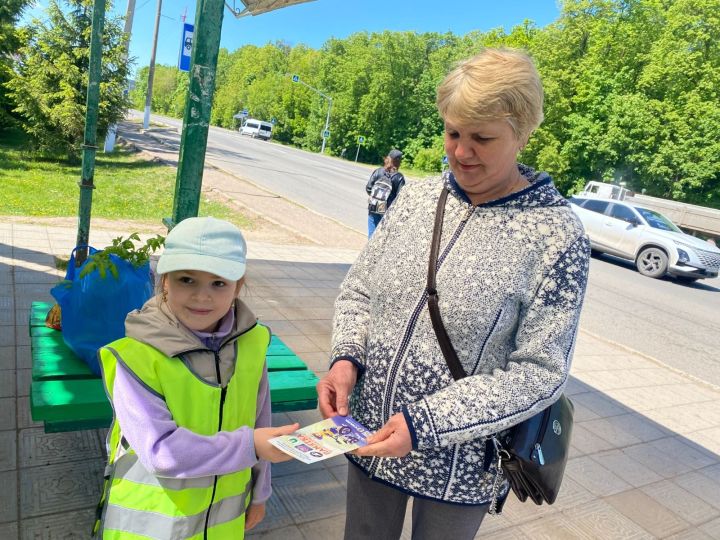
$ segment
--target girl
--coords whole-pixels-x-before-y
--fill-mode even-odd
[[[246,268],[246,243],[240,231],[233,224],[212,218],[188,218],[177,225],[168,235],[156,271],[161,277],[159,295],[126,318],[126,336],[99,350],[105,386],[116,414],[108,438],[108,462],[104,491],[94,532],[97,539],[153,538],[173,540],[182,538],[239,539],[265,517],[265,502],[271,494],[269,463],[291,459],[267,442],[270,438],[294,432],[297,424],[272,429],[270,403],[265,355],[271,334],[238,298]]]

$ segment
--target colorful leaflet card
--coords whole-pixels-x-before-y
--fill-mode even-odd
[[[289,435],[269,439],[269,442],[282,451],[296,459],[309,464],[336,456],[366,445],[366,440],[371,432],[349,416],[335,416],[302,428]]]

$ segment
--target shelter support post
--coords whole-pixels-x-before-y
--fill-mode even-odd
[[[198,215],[204,165],[213,95],[215,90],[217,65],[223,16],[225,4],[225,0],[198,0],[197,6],[188,92],[185,107],[173,207],[172,223],[165,222],[171,226],[188,217],[193,217]]]
[[[92,29],[89,64],[89,77],[87,90],[84,138],[82,150],[82,162],[78,216],[78,227],[76,245],[81,246],[87,246],[89,242],[89,236],[92,201],[92,194],[94,187],[94,179],[95,159],[97,148],[97,132],[102,52],[102,38],[105,18],[106,0],[95,0],[93,7]],[[87,258],[87,248],[82,248],[76,254],[76,262],[78,266]]]

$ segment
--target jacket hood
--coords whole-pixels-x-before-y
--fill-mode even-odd
[[[140,310],[136,310],[128,314],[125,323],[126,336],[130,337],[155,348],[169,357],[174,357],[184,352],[206,348],[195,334],[181,323],[170,311],[165,303],[164,304],[157,295],[149,299]],[[258,322],[251,310],[239,299],[235,300],[235,324],[226,340],[244,332],[253,327]]]
[[[522,164],[518,164],[518,169],[525,179],[531,184],[527,187],[502,198],[475,205],[481,207],[503,206],[510,208],[519,208],[558,206],[569,206],[568,202],[558,191],[555,187],[550,176],[544,172],[537,172],[533,169]],[[444,177],[446,184],[452,194],[469,204],[471,204],[469,199],[457,182],[453,174],[449,172]]]

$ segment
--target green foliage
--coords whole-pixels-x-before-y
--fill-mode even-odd
[[[406,151],[407,155],[413,155],[412,164],[413,168],[423,171],[432,172],[440,172],[442,168],[442,159],[445,154],[443,136],[438,134],[431,142],[432,146],[415,148],[414,146],[418,143],[417,139],[412,141]]]
[[[39,149],[50,152],[62,151],[69,157],[78,158],[84,131],[90,42],[92,30],[92,2],[88,0],[66,0],[67,9],[62,9],[57,0],[51,0],[47,9],[48,21],[35,20],[20,31],[24,45],[18,49],[14,73],[6,86],[16,105],[15,111],[24,119],[22,125]],[[129,63],[124,57],[124,35],[118,20],[107,18],[104,25],[102,66],[98,123],[98,139],[104,137],[108,126],[122,118],[127,108],[127,101],[124,95]]]
[[[365,137],[359,158],[377,165],[391,147],[403,150],[406,164],[431,172],[439,170],[443,151],[442,138],[443,126],[435,108],[436,87],[455,63],[490,45],[526,48],[536,60],[545,87],[545,120],[524,149],[521,161],[551,174],[560,190],[567,194],[579,190],[589,180],[625,182],[628,187],[655,195],[720,208],[720,11],[717,0],[562,0],[559,20],[541,29],[528,20],[508,30],[473,31],[461,37],[452,33],[360,32],[343,39],[329,39],[320,49],[276,43],[220,51],[211,123],[237,129],[236,113],[246,107],[251,116],[266,120],[276,117],[275,140],[317,152],[328,108],[327,100],[303,84],[292,83],[291,75],[297,74],[303,82],[332,97],[331,130],[327,151],[338,156],[345,147],[347,158],[354,155],[359,134]],[[183,115],[188,75],[170,66],[156,67],[152,110],[176,116]],[[147,68],[142,68],[132,97],[137,108],[143,108],[147,83]]]
[[[29,150],[28,136],[22,130],[0,131],[0,185],[2,189],[2,203],[0,207],[0,215],[51,217],[63,217],[78,216],[78,190],[77,181],[80,176],[80,167],[69,164],[59,157],[43,157]],[[110,154],[100,153],[96,157],[95,184],[92,213],[94,219],[128,220],[149,222],[156,225],[161,216],[171,216],[176,175],[176,169],[160,162],[146,160],[120,147]],[[234,222],[244,230],[253,229],[254,223],[224,204],[202,197],[199,215],[209,215]]]
[[[19,47],[21,43],[21,36],[17,30],[16,25],[25,7],[29,6],[32,0],[3,0],[0,4],[0,129],[5,129],[15,123],[11,113],[15,105],[8,94],[8,90],[5,85],[12,75],[12,55]]]
[[[88,256],[87,262],[78,276],[81,278],[97,269],[101,278],[105,279],[108,272],[116,279],[120,278],[116,264],[112,260],[111,255],[129,262],[134,268],[138,268],[148,263],[151,254],[164,245],[165,238],[160,235],[150,238],[140,247],[135,247],[135,242],[140,242],[139,233],[133,233],[126,238],[120,237],[114,238],[111,245]]]
[[[188,85],[188,74],[172,66],[157,64],[155,68],[153,83],[153,94],[151,100],[151,110],[156,113],[176,117],[182,117]],[[133,107],[139,110],[144,110],[147,91],[149,67],[145,66],[139,70],[136,77],[135,86],[128,96]]]

